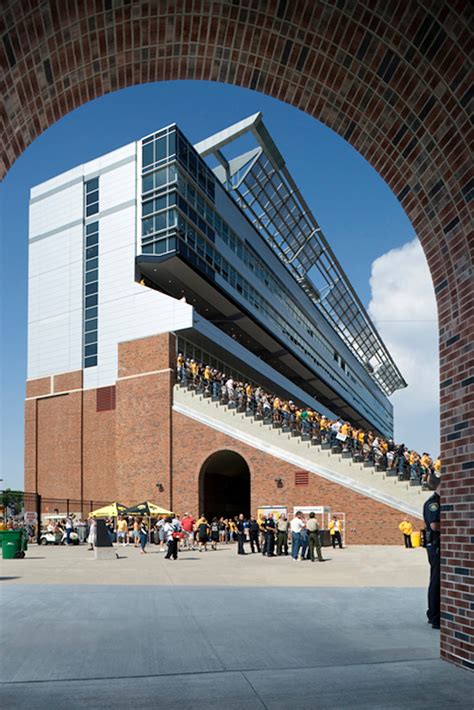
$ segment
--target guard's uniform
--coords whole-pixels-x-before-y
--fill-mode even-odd
[[[265,536],[265,546],[266,552],[263,553],[268,556],[274,556],[275,532],[276,528],[276,524],[274,518],[267,518],[264,520]]]
[[[252,521],[252,519],[249,523],[249,537],[251,549],[251,553],[255,553],[255,546],[259,553],[261,552],[259,538],[260,530],[258,522],[256,520]]]
[[[423,509],[423,515],[426,527],[425,535],[428,558],[430,565],[430,579],[428,591],[428,608],[427,613],[428,621],[435,626],[439,626],[440,620],[440,532],[431,529],[430,524],[434,522],[440,522],[440,497],[436,491],[425,503]]]
[[[245,530],[244,521],[239,519],[236,523],[237,533],[237,554],[245,554],[244,547],[245,534]]]

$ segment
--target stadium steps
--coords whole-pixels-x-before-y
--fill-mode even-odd
[[[390,477],[383,472],[377,472],[374,467],[361,464],[322,448],[278,428],[266,425],[252,417],[204,397],[193,390],[180,387],[177,384],[174,388],[173,409],[176,411],[269,454],[379,501],[410,515],[421,518],[422,505],[431,492],[410,486],[406,481],[399,482],[396,476]]]

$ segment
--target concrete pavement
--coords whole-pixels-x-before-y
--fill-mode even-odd
[[[127,547],[127,559],[103,562],[88,559],[86,548],[30,548],[28,559],[1,563],[0,681],[0,704],[7,708],[103,708],[105,704],[118,708],[209,708],[292,708],[402,708],[406,710],[455,706],[460,710],[472,710],[473,675],[438,660],[438,634],[424,621],[426,564],[423,552],[391,548],[355,548],[325,552],[332,560],[324,564],[293,563],[287,559],[265,559],[255,556],[237,557],[234,547],[214,553],[186,553],[176,562],[166,561],[152,549],[146,557]],[[399,573],[386,573],[383,560],[390,567],[398,558]],[[121,564],[127,580],[119,584],[114,579]],[[43,565],[52,583],[41,582]],[[403,572],[407,583],[411,577],[412,586],[402,586]],[[345,567],[345,585],[340,584]]]

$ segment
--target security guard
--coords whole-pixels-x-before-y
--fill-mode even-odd
[[[251,550],[252,553],[255,553],[255,547],[258,553],[262,552],[261,551],[259,538],[260,534],[260,528],[259,524],[254,516],[251,516],[249,523],[249,538]]]
[[[425,532],[425,543],[427,550],[428,558],[430,565],[430,579],[428,591],[428,608],[427,613],[428,621],[434,629],[440,629],[440,511],[439,478],[436,483],[436,488],[434,493],[425,503],[423,509],[423,515],[426,527]]]
[[[265,531],[265,551],[263,554],[269,557],[274,556],[275,536],[276,528],[276,524],[272,513],[269,513],[264,520],[263,524]]]

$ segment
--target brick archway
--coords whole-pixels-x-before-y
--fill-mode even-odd
[[[250,516],[250,482],[251,476],[249,467],[244,457],[236,451],[225,449],[216,451],[207,457],[200,468],[199,481],[199,513],[206,515],[209,521],[215,516],[233,517],[241,513]],[[223,509],[229,504],[234,507]]]
[[[473,97],[468,48],[472,38],[472,10],[469,3],[453,0],[427,3],[422,0],[335,2],[320,0],[193,0],[134,0],[50,1],[36,2],[5,0],[0,18],[0,54],[4,73],[1,116],[2,148],[0,174],[4,174],[25,148],[47,127],[77,106],[103,94],[138,83],[174,79],[204,79],[237,84],[269,94],[302,109],[335,130],[369,161],[392,189],[408,215],[425,250],[437,297],[440,329],[441,406],[441,447],[444,464],[444,543],[442,656],[474,668],[473,628],[467,624],[463,608],[474,600],[474,555],[469,531],[474,473],[474,380],[472,354],[474,315],[473,239],[470,230],[469,202],[474,192],[469,149],[473,136],[468,114]]]

